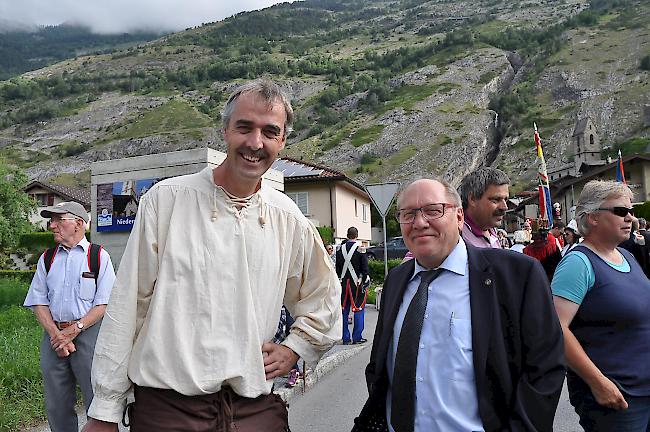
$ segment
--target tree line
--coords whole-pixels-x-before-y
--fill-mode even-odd
[[[160,34],[147,33],[108,35],[100,35],[91,33],[89,29],[82,27],[65,25],[41,27],[37,32],[16,32],[0,33],[0,80],[4,80],[27,71],[38,69],[65,59],[74,57],[80,52],[91,52],[108,50],[113,46],[147,41],[157,38]]]

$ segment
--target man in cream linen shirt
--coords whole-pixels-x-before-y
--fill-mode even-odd
[[[287,373],[300,357],[312,364],[341,337],[340,284],[317,231],[287,196],[261,184],[261,178],[284,147],[294,117],[289,101],[277,85],[267,80],[257,80],[239,87],[228,99],[223,114],[223,133],[228,155],[219,167],[160,182],[142,197],[133,230],[124,254],[96,348],[93,369],[94,399],[85,431],[117,431],[116,424],[127,411],[132,431],[288,431],[286,405],[271,392],[274,378]],[[279,312],[283,302],[296,320],[283,344],[272,344]],[[127,392],[134,386],[135,403],[125,408]]]

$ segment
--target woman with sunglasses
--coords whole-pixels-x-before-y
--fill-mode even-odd
[[[555,306],[564,334],[566,359],[569,367],[567,378],[570,400],[580,418],[580,423],[586,431],[647,432],[650,428],[650,307],[650,282],[632,255],[616,245],[630,237],[632,214],[632,192],[626,184],[597,180],[586,183],[577,204],[576,219],[578,228],[585,240],[567,253],[558,267],[552,282]]]

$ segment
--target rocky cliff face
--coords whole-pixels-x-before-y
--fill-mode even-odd
[[[398,109],[389,111],[374,121],[365,123],[363,127],[370,127],[372,123],[383,126],[383,133],[374,141],[355,148],[347,138],[337,148],[327,151],[319,158],[321,162],[352,173],[360,164],[363,155],[370,155],[382,161],[382,166],[373,172],[358,173],[356,177],[361,183],[381,180],[406,181],[425,175],[440,175],[456,183],[468,172],[486,163],[492,154],[498,153],[495,132],[495,113],[488,110],[489,96],[505,87],[514,74],[504,52],[493,49],[482,49],[467,57],[442,68],[425,67],[392,79],[393,86],[406,85],[429,86],[437,89],[434,93],[414,105],[411,110]],[[480,80],[487,72],[493,76],[487,83]]]
[[[647,126],[644,122],[644,112],[650,104],[650,75],[639,67],[639,61],[650,40],[650,34],[645,26],[632,25],[627,28],[621,25],[609,30],[606,24],[586,30],[572,31],[566,33],[567,42],[565,47],[552,57],[534,86],[536,98],[530,102],[540,105],[538,122],[548,124],[543,128],[542,139],[546,160],[550,169],[572,161],[572,135],[577,119],[590,117],[596,127],[605,150],[634,136],[643,137],[650,136]],[[532,123],[530,135],[518,135],[506,138],[502,144],[502,150],[494,163],[506,167],[515,176],[528,179],[534,177],[534,171],[523,156],[531,153]],[[637,10],[641,17],[648,16],[647,8],[641,8]]]

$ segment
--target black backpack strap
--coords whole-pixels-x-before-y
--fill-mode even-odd
[[[55,247],[46,249],[44,253],[44,262],[46,273],[47,274],[48,274],[54,259],[58,250],[58,246]]]
[[[100,268],[101,260],[100,258],[101,254],[102,246],[98,244],[92,244],[91,242],[88,252],[88,263],[90,272],[94,273],[95,282],[97,283]]]

